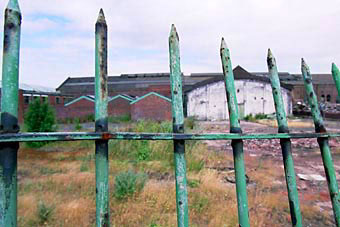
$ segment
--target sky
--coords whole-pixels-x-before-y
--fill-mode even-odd
[[[340,63],[340,0],[224,0],[167,0],[113,0],[19,0],[23,19],[22,24],[20,62],[20,82],[51,87],[57,87],[68,77],[94,76],[94,27],[100,8],[103,8],[109,31],[108,71],[111,76],[127,73],[140,73],[169,72],[168,40],[171,24],[175,24],[180,37],[181,69],[185,74],[211,72],[222,72],[219,50],[221,38],[224,37],[230,50],[233,67],[240,65],[250,72],[267,72],[266,60],[267,48],[271,49],[277,61],[279,71],[294,73],[300,73],[301,57],[305,58],[313,73],[330,73],[331,62]],[[8,0],[1,0],[0,5],[2,12],[0,24],[3,25],[4,10]],[[3,28],[1,28],[0,36],[3,37]],[[2,50],[0,61],[2,64]],[[1,41],[0,48],[4,47]]]

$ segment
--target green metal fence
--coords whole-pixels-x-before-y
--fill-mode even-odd
[[[275,60],[269,49],[267,61],[270,75],[278,125],[278,134],[243,134],[240,127],[232,67],[229,49],[222,38],[220,53],[225,81],[230,123],[230,133],[212,134],[192,134],[184,133],[184,125],[182,83],[179,48],[179,39],[174,24],[171,28],[169,40],[170,62],[170,75],[172,99],[173,133],[136,133],[108,132],[107,109],[108,98],[107,83],[107,27],[102,9],[95,26],[96,43],[95,54],[95,132],[91,133],[74,132],[64,133],[19,133],[18,118],[18,84],[21,14],[17,0],[10,0],[5,12],[3,56],[1,106],[0,163],[0,226],[17,226],[17,154],[20,142],[37,141],[60,141],[95,140],[96,174],[96,226],[110,226],[109,217],[108,150],[108,140],[112,139],[121,140],[174,140],[177,218],[179,226],[189,226],[185,149],[185,140],[232,140],[232,145],[234,160],[239,223],[243,227],[249,226],[249,217],[243,148],[243,140],[252,139],[280,139],[282,151],[292,224],[294,226],[302,226],[302,219],[299,204],[290,139],[307,138],[316,138],[319,144],[329,190],[336,225],[340,227],[340,196],[330,149],[327,140],[332,137],[340,137],[340,133],[327,133],[319,110],[316,96],[313,88],[311,75],[307,64],[302,59],[302,72],[315,126],[315,133],[289,133],[283,102],[277,68]],[[340,71],[333,63],[332,72],[336,86],[340,96]]]

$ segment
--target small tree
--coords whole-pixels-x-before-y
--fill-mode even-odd
[[[26,113],[25,114],[24,122],[26,131],[29,132],[51,132],[56,131],[56,120],[55,113],[52,107],[45,101],[41,101],[41,100],[37,98],[31,103],[30,104]],[[30,143],[26,143],[31,147],[36,147],[36,148],[44,146],[47,142],[28,142]]]

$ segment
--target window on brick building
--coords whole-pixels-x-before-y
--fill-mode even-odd
[[[60,104],[60,97],[56,97],[56,104]]]
[[[325,100],[325,95],[323,93],[321,96],[321,102],[324,102]]]
[[[329,102],[331,101],[331,95],[328,94],[326,98],[328,103]]]
[[[30,96],[24,96],[24,104],[29,104],[30,100]]]

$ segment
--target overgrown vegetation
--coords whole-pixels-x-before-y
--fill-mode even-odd
[[[89,114],[89,115],[78,117],[70,117],[62,119],[58,119],[58,123],[67,124],[72,124],[77,122],[78,121],[79,123],[94,122],[95,120],[95,115],[93,114]]]
[[[39,149],[21,148],[19,152],[18,181],[18,226],[86,226],[90,227],[95,225],[95,154],[93,141],[75,141],[69,142],[52,143]],[[176,198],[173,145],[172,141],[124,141],[112,140],[109,144],[109,162],[110,222],[114,226],[176,226]],[[190,226],[237,226],[237,204],[235,188],[235,184],[227,181],[225,177],[234,173],[229,173],[233,166],[232,152],[227,152],[223,150],[208,149],[206,145],[198,141],[186,141],[186,160]],[[249,203],[249,211],[251,226],[290,226],[289,204],[286,194],[286,189],[282,167],[266,158],[250,157],[245,151],[245,159],[249,181],[247,188]],[[301,208],[305,226],[330,226],[334,224],[328,210],[321,211],[312,205],[317,201],[329,201],[329,199],[320,200],[321,193],[313,191],[312,196],[305,191],[301,200]],[[155,132],[172,132],[171,122],[158,123],[147,121],[124,124],[120,131]]]
[[[130,170],[128,171],[119,173],[115,178],[114,185],[114,197],[118,200],[122,200],[127,198],[137,193],[141,192],[144,187],[147,180],[147,175],[143,173],[136,173]]]
[[[109,149],[111,154],[114,159],[119,160],[132,160],[143,165],[147,165],[148,162],[160,162],[159,171],[165,171],[172,170],[174,166],[173,155],[173,141],[131,141],[111,140],[109,143]],[[186,148],[187,166],[189,171],[193,171],[198,172],[204,167],[204,162],[199,153],[200,148],[199,147],[204,145],[198,142],[192,141],[186,141]],[[128,131],[140,132],[161,133],[172,133],[172,126],[171,122],[166,122],[158,123],[150,121],[140,121],[135,123],[133,127],[128,129]]]
[[[40,99],[36,98],[30,104],[24,118],[25,130],[28,132],[51,132],[56,131],[56,119],[54,109],[46,102],[48,101],[41,101]],[[38,148],[43,146],[49,142],[29,142],[27,144],[29,147],[33,147]]]
[[[40,201],[38,204],[37,209],[37,215],[39,220],[39,224],[46,224],[44,223],[48,222],[52,215],[55,208],[53,205],[46,205],[44,201]]]
[[[125,115],[115,116],[110,116],[108,121],[111,123],[127,123],[131,121],[131,116],[128,114],[123,114]]]
[[[256,122],[257,120],[266,119],[268,118],[268,115],[266,114],[259,113],[254,115],[253,114],[249,114],[244,117],[243,120],[252,122]]]

